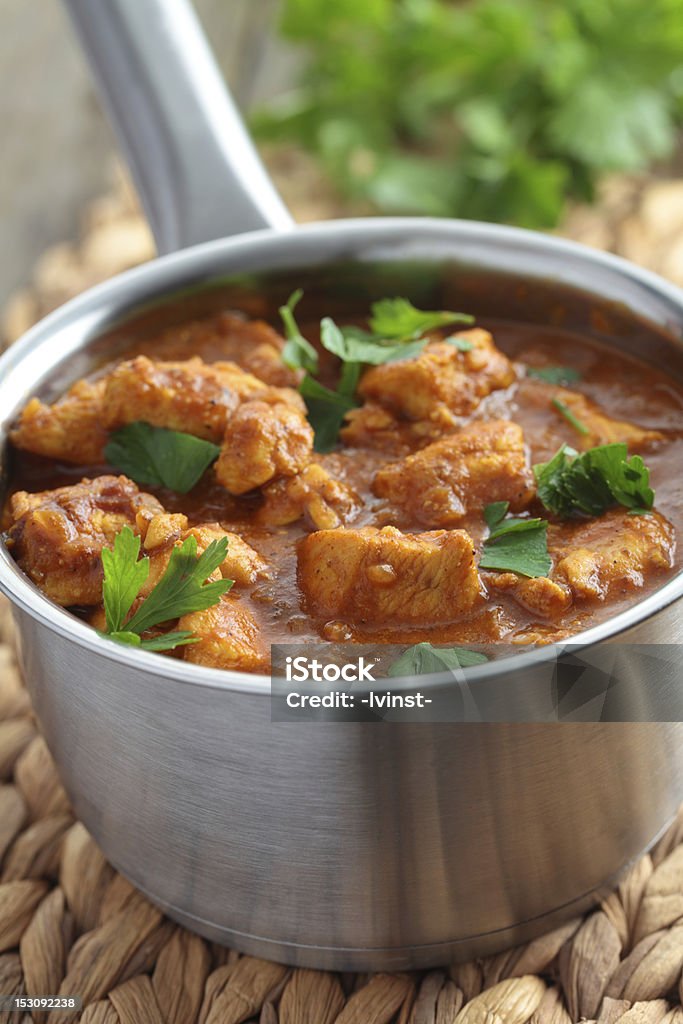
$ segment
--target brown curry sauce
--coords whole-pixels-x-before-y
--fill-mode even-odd
[[[276,528],[254,525],[251,517],[260,500],[259,496],[233,497],[215,482],[210,470],[188,496],[146,486],[142,488],[155,494],[168,511],[183,511],[193,523],[214,521],[239,534],[268,561],[274,570],[271,578],[253,585],[250,603],[266,643],[327,639],[366,639],[411,642],[427,639],[435,643],[524,643],[548,640],[577,632],[610,617],[658,587],[679,569],[678,555],[672,571],[652,576],[641,590],[626,589],[608,601],[576,604],[559,622],[544,623],[505,593],[492,592],[483,610],[449,626],[415,631],[375,630],[365,635],[340,623],[323,623],[305,613],[297,580],[296,543],[308,533],[302,521]],[[677,472],[683,458],[683,389],[672,382],[666,375],[626,355],[616,355],[600,343],[562,328],[480,321],[480,325],[492,331],[497,346],[516,363],[537,367],[559,364],[580,370],[581,381],[573,387],[598,403],[606,413],[666,433],[666,440],[651,447],[644,455],[656,493],[656,507],[678,530],[683,530],[683,481]],[[512,419],[522,426],[533,464],[550,458],[562,443],[576,444],[574,429],[547,403],[533,403],[533,389],[540,385],[522,376],[508,390],[495,392],[482,402],[474,417]],[[379,451],[341,447],[320,459],[324,466],[359,493],[365,505],[351,525],[395,526],[404,532],[419,532],[426,529],[372,494],[371,484],[375,471],[398,456]],[[112,471],[111,467],[58,464],[25,452],[13,451],[10,490],[42,491]],[[210,361],[222,358],[221,339],[207,331],[198,335],[181,327],[137,347],[152,358],[188,358],[197,354]],[[457,523],[479,543],[486,529],[480,512]],[[531,513],[548,515],[532,506]]]

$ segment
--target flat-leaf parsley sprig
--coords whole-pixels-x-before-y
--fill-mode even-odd
[[[534,469],[537,485],[537,495],[543,505],[553,514],[563,518],[600,516],[610,508],[620,505],[628,509],[634,514],[645,514],[653,509],[655,493],[649,484],[649,471],[640,455],[628,456],[627,444],[618,442],[592,448],[580,454],[564,444],[548,462],[535,465]]]
[[[143,421],[134,421],[116,430],[111,434],[104,453],[108,463],[138,483],[167,488],[184,495],[194,487],[210,464],[218,457],[220,450],[219,446],[189,434],[155,426]]]
[[[540,518],[522,518],[514,517],[506,518],[509,506],[508,502],[501,501],[490,504],[484,508],[484,516],[490,531],[489,536],[483,546],[479,567],[484,569],[513,572],[526,577],[534,577],[547,576],[552,567],[552,560],[549,554],[547,544],[547,534],[548,522]]]
[[[449,311],[425,311],[418,309],[407,299],[399,297],[382,299],[372,304],[369,324],[374,336],[401,341],[414,340],[431,330],[459,323],[471,325],[474,321],[472,315]]]
[[[341,361],[340,376],[336,390],[329,389],[312,375],[317,374],[319,362],[317,352],[301,333],[293,312],[303,294],[298,289],[280,309],[287,341],[282,354],[283,362],[292,369],[305,369],[305,375],[300,385],[300,391],[306,402],[310,421],[314,429],[316,450],[320,452],[330,451],[336,443],[339,431],[346,413],[357,405],[356,390],[362,369],[369,365],[378,365],[419,354],[430,339],[422,337],[428,331],[459,323],[471,325],[474,317],[456,312],[419,310],[406,298],[386,298],[372,304],[368,331],[353,325],[339,325],[330,317],[322,318],[320,326],[321,346]],[[468,351],[473,347],[471,342],[456,335],[445,339],[461,351]]]
[[[191,535],[179,546],[173,548],[165,571],[155,586],[128,620],[127,617],[149,575],[150,563],[148,557],[139,558],[141,540],[125,525],[116,538],[112,549],[104,549],[101,556],[104,571],[103,598],[107,630],[100,634],[117,642],[154,651],[170,650],[197,641],[190,631],[175,631],[151,638],[141,637],[145,631],[190,613],[213,607],[233,585],[233,581],[224,579],[206,582],[225,559],[229,542],[226,537],[211,542],[201,555],[197,556],[197,539]]]

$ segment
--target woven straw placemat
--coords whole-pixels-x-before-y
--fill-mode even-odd
[[[74,817],[46,746],[37,729],[14,656],[7,605],[0,603],[0,994],[82,995],[84,1024],[338,1024],[570,1024],[585,1019],[604,1024],[683,1024],[681,1001],[683,958],[683,812],[652,853],[639,861],[599,909],[528,944],[494,956],[425,973],[377,974],[341,974],[289,969],[212,944],[173,924],[112,869],[85,829]],[[0,1024],[45,1020],[44,1015],[0,1014]],[[48,1022],[74,1021],[79,1016],[52,1012]]]

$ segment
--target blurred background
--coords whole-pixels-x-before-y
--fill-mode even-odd
[[[421,214],[494,220],[554,231],[627,256],[683,284],[683,22],[681,0],[255,0],[195,0],[198,11],[239,104],[248,117],[272,175],[299,221],[356,214]],[[58,0],[0,0],[0,119],[3,141],[3,170],[0,187],[0,305],[4,340],[11,341],[38,317],[82,288],[153,255],[152,241],[116,157],[115,145],[90,84],[87,69]]]

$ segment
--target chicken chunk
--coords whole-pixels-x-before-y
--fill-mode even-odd
[[[222,313],[217,320],[217,325],[222,341],[222,358],[233,361],[244,369],[269,385],[294,388],[298,387],[303,372],[290,369],[282,361],[282,353],[285,343],[284,338],[263,320],[249,320],[237,314]]]
[[[149,554],[167,549],[175,545],[183,536],[188,527],[189,522],[187,516],[181,513],[159,512],[153,509],[142,509],[136,515],[136,529],[141,537],[141,545],[143,553]]]
[[[184,647],[184,656],[186,661],[219,669],[249,672],[267,672],[270,664],[269,652],[256,621],[241,599],[231,592],[222,597],[219,603],[207,609],[180,617],[177,628],[181,630],[188,630],[199,640]]]
[[[268,563],[257,551],[238,534],[223,530],[218,523],[199,524],[189,529],[184,537],[194,536],[197,540],[199,554],[205,551],[211,542],[226,537],[229,543],[226,557],[219,567],[222,578],[229,579],[242,586],[253,583],[269,575]]]
[[[313,447],[313,432],[303,412],[294,405],[281,402],[270,403],[256,400],[243,403],[228,420],[219,457],[215,465],[216,479],[231,493],[237,495],[244,494],[279,477],[291,477],[300,471],[310,459]]]
[[[672,524],[657,512],[633,516],[621,509],[616,509],[587,523],[567,524],[549,527],[549,549],[556,565],[555,574],[558,579],[567,583],[576,599],[600,600],[624,594],[643,587],[649,576],[672,568],[675,545],[675,533]]]
[[[511,572],[494,573],[484,571],[483,576],[489,592],[498,591],[510,593],[518,603],[542,618],[554,620],[559,618],[570,609],[573,603],[572,593],[566,582],[547,577],[525,578]]]
[[[638,452],[663,439],[664,435],[659,431],[612,418],[593,401],[581,393],[528,377],[520,382],[515,398],[516,403],[523,412],[526,435],[530,442],[532,462],[547,462],[563,443],[579,450],[586,450],[594,446],[617,442],[626,443],[631,452]],[[553,405],[554,401],[561,402],[588,432],[583,433],[567,419],[559,405]]]
[[[222,441],[228,421],[241,405],[254,399],[273,405],[288,406],[304,415],[306,407],[299,393],[291,388],[270,386],[230,361],[207,364],[198,358],[175,362],[156,362],[143,355],[124,361],[96,381],[79,380],[64,397],[50,407],[34,397],[25,407],[11,437],[17,447],[51,458],[88,465],[102,463],[109,431],[137,420],[188,433],[218,443]]]
[[[510,361],[496,347],[490,334],[480,328],[459,334],[458,339],[470,346],[465,351],[448,341],[431,342],[415,357],[371,367],[362,377],[358,389],[364,399],[378,404],[403,419],[430,422],[444,429],[457,425],[458,418],[470,415],[482,398],[495,390],[509,386],[515,379],[515,371]]]
[[[228,418],[238,407],[246,390],[256,393],[264,387],[256,378],[249,379],[239,368],[232,366],[225,372],[216,365],[208,365],[198,358],[177,362],[155,362],[143,355],[121,363],[106,377],[105,402],[105,422],[110,429],[134,421],[143,420],[153,425],[181,431],[215,442],[221,441]]]
[[[509,501],[512,511],[519,511],[527,505],[535,493],[534,478],[527,457],[522,429],[508,420],[476,423],[378,471],[374,478],[373,489],[377,496],[388,499],[407,513],[413,521],[432,527],[446,527],[457,522],[469,512],[478,511],[493,501]]]
[[[16,447],[42,456],[77,464],[94,465],[103,462],[107,433],[103,423],[104,381],[93,382],[83,379],[74,384],[62,399],[52,405],[47,405],[37,398],[32,398],[23,409],[18,424],[10,434],[10,438]]]
[[[548,546],[554,565],[550,578],[521,579],[510,574],[486,574],[487,585],[495,589],[510,590],[520,603],[542,617],[556,619],[573,604],[583,601],[603,601],[624,596],[643,587],[648,579],[672,568],[675,548],[675,532],[672,524],[656,511],[646,515],[631,516],[624,509],[615,509],[598,518],[586,522],[566,523],[550,526],[548,532]]]
[[[215,316],[189,322],[179,327],[174,325],[151,342],[147,338],[141,351],[158,359],[169,360],[185,359],[189,350],[209,363],[229,360],[269,385],[296,388],[303,371],[292,370],[283,363],[281,354],[285,343],[284,338],[263,320],[252,320],[237,312],[223,312]]]
[[[105,377],[104,406],[104,423],[110,430],[138,419],[157,426],[189,433],[218,444],[222,440],[228,421],[242,403],[257,397],[272,401],[278,399],[299,408],[303,405],[298,393],[287,389],[268,388],[262,381],[229,362],[207,364],[198,358],[177,362],[154,362],[143,355],[121,363]]]
[[[103,547],[111,547],[118,533],[127,525],[135,529],[137,515],[141,510],[164,511],[156,498],[139,490],[127,477],[101,476],[94,480],[85,479],[77,484],[39,493],[17,492],[10,501],[12,524],[9,530],[9,542],[18,564],[46,595],[60,605],[93,605],[101,602],[103,573],[101,555]]]
[[[228,548],[226,557],[211,578],[232,580],[241,585],[251,584],[268,574],[267,562],[238,534],[223,530],[218,523],[205,523],[189,527],[187,519],[183,514],[160,513],[150,518],[145,512],[137,516],[137,527],[142,537],[142,554],[150,557],[150,572],[148,578],[140,592],[140,597],[145,597],[156,585],[167,567],[172,549],[180,545],[190,536],[197,540],[197,553],[202,555],[213,541],[228,538]]]
[[[662,440],[663,436],[661,432],[644,428],[632,423],[611,418],[593,402],[583,394],[562,388],[556,388],[554,398],[564,404],[578,421],[589,431],[583,435],[574,430],[573,447],[584,450],[595,446],[618,442],[626,443],[630,452],[639,452],[654,442]]]
[[[472,540],[466,532],[458,530],[406,535],[393,527],[365,528],[324,530],[312,534],[299,543],[298,554],[299,583],[311,614],[319,619],[339,618],[357,625],[428,626],[451,622],[470,613],[482,599]]]
[[[376,449],[391,454],[402,454],[419,449],[443,436],[445,432],[443,425],[427,420],[414,421],[400,420],[396,415],[373,402],[366,402],[362,407],[351,409],[346,415],[345,422],[340,431],[340,437],[343,443],[351,447]]]
[[[255,516],[258,521],[271,526],[282,526],[292,523],[302,517],[308,528],[313,530],[334,529],[349,521],[362,505],[360,497],[347,485],[336,479],[320,464],[312,462],[292,479],[275,481],[264,490],[264,503]]]

